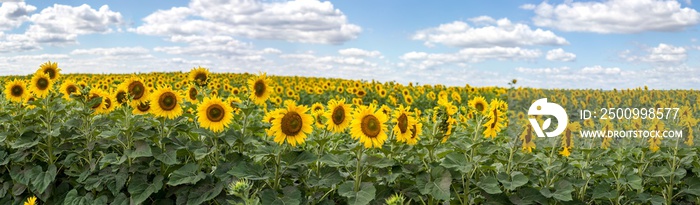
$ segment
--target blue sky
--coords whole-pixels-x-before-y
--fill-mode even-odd
[[[3,1],[0,11],[0,75],[29,74],[45,61],[57,61],[64,73],[125,73],[163,71],[188,71],[194,67],[203,66],[214,72],[266,72],[273,75],[294,75],[451,85],[504,86],[512,79],[517,79],[520,86],[547,88],[633,88],[646,85],[661,89],[677,89],[700,88],[699,32],[700,14],[694,3],[688,0],[674,1],[640,0],[562,1],[443,1],[439,2],[387,0],[319,1],[315,0],[275,1],[216,0],[128,1]]]

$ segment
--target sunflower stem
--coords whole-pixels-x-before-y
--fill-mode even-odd
[[[357,160],[355,174],[355,178],[354,191],[357,192],[359,191],[361,183],[361,161],[364,149],[362,144],[360,143],[358,143],[359,148],[356,155],[357,156]]]
[[[284,151],[286,147],[283,143],[282,147],[277,154],[275,158],[275,163],[276,167],[275,172],[275,176],[273,189],[277,190],[280,188],[281,172],[281,155]]]
[[[47,113],[47,117],[45,123],[45,127],[46,127],[49,134],[47,138],[47,143],[48,151],[47,155],[49,156],[47,158],[49,162],[49,164],[53,164],[54,162],[53,147],[53,138],[51,132],[52,132],[52,128],[51,123],[52,125],[53,112],[51,108],[49,106],[49,99],[52,95],[49,95],[44,98],[44,102],[43,106],[45,110],[46,109]]]

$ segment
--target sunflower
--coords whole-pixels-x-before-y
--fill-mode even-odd
[[[209,79],[209,71],[207,68],[199,67],[198,68],[194,68],[190,71],[189,75],[189,79],[193,82],[200,86],[206,86]]]
[[[332,98],[328,103],[328,110],[324,113],[325,119],[329,119],[326,123],[326,129],[333,132],[338,133],[343,132],[347,128],[350,123],[350,117],[351,108],[349,104],[345,104],[345,99],[336,100]]]
[[[362,97],[366,96],[367,92],[363,89],[358,89],[355,93],[358,98],[364,98]]]
[[[102,99],[97,101],[99,102],[97,103],[91,107],[95,114],[99,114],[104,112],[105,108],[106,97],[108,94],[104,91],[98,88],[94,88],[89,91],[88,97],[88,101],[91,101],[95,99],[101,98]]]
[[[387,91],[383,89],[379,89],[377,92],[381,98],[382,98],[386,97],[387,93]]]
[[[363,143],[365,148],[381,148],[387,138],[386,132],[387,128],[385,122],[388,120],[386,115],[376,108],[376,104],[371,104],[368,106],[361,106],[356,109],[351,124],[351,135],[353,139],[358,140]]]
[[[32,101],[33,102],[37,99],[32,95],[34,94],[30,94],[27,98],[26,97],[23,103],[23,107],[24,106],[28,109],[33,109],[37,106],[33,105],[32,106]]]
[[[239,103],[242,103],[241,99],[237,97],[233,97],[229,96],[226,101],[226,103],[230,105],[232,107],[234,115],[240,113],[241,109],[238,106]]]
[[[437,99],[436,98],[436,94],[435,93],[431,91],[432,92],[430,92],[426,95],[428,99],[433,100]]]
[[[142,101],[144,102],[140,102],[137,104],[131,104],[134,109],[132,111],[133,114],[138,115],[144,115],[149,113],[151,108],[150,103],[149,101]]]
[[[29,92],[26,88],[26,86],[25,82],[21,80],[16,79],[12,81],[11,81],[5,85],[5,97],[13,102],[21,102],[26,98],[29,96]]]
[[[393,128],[393,132],[396,137],[396,140],[400,142],[404,142],[411,138],[413,134],[411,130],[412,126],[417,123],[417,122],[410,111],[410,107],[405,107],[401,104],[400,107],[396,109],[393,113],[394,117],[391,121],[396,124]]]
[[[35,205],[36,203],[37,198],[34,196],[27,198],[26,202],[22,203],[25,205]]]
[[[533,148],[534,150],[536,147],[534,140],[532,126],[527,126],[526,124],[525,128],[520,136],[520,138],[522,141],[522,152],[527,153],[531,153]]]
[[[305,106],[298,106],[294,101],[288,100],[284,102],[286,108],[278,109],[278,111],[272,120],[272,125],[268,133],[275,135],[274,141],[280,144],[284,143],[285,141],[293,146],[304,143],[308,133],[309,135],[313,130],[312,125],[313,121],[313,117],[307,113],[309,109]]]
[[[469,107],[473,108],[476,112],[481,114],[484,115],[488,115],[488,105],[483,96],[478,96],[473,99],[468,101],[468,103]]]
[[[284,89],[283,88],[282,86],[276,86],[275,88],[275,92],[278,93],[282,93]]]
[[[53,62],[53,63],[50,61],[47,62],[42,64],[38,70],[37,69],[36,73],[44,73],[48,75],[49,76],[50,80],[55,81],[59,78],[60,74],[60,68],[58,68],[57,62]]]
[[[148,100],[148,96],[150,93],[149,89],[140,78],[136,77],[130,77],[120,85],[124,89],[127,91],[131,100],[132,105],[138,106],[141,103]]]
[[[203,98],[205,99],[203,101],[197,108],[197,119],[200,126],[208,129],[216,133],[221,132],[231,124],[233,117],[233,108],[229,104],[225,103],[217,96]]]
[[[38,98],[42,98],[48,95],[53,84],[53,82],[48,75],[42,72],[38,72],[33,75],[33,76],[31,80],[30,89],[33,94]]]
[[[160,117],[164,117],[169,119],[173,119],[181,115],[183,110],[180,105],[182,98],[179,93],[174,91],[169,87],[166,86],[154,91],[150,96],[150,102],[152,102],[151,111],[155,116]]]
[[[689,146],[693,146],[694,144],[693,139],[694,139],[693,135],[693,131],[692,127],[686,127],[688,128],[687,137],[686,141],[683,143]]]
[[[190,85],[188,88],[187,93],[187,97],[186,99],[193,103],[197,103],[198,102],[197,95],[198,95],[198,91],[194,85]]]
[[[454,128],[455,123],[456,125],[456,121],[454,118],[450,116],[447,120],[446,123],[446,127],[444,131],[444,134],[441,140],[441,143],[445,143],[448,140],[452,133]]]
[[[251,90],[250,94],[250,98],[255,104],[260,105],[265,104],[271,94],[272,90],[270,88],[272,81],[266,77],[266,73],[261,73],[257,77],[248,79],[249,90]]]
[[[311,113],[314,119],[314,125],[316,128],[323,129],[325,125],[323,121],[323,117],[325,109],[324,108],[322,104],[317,102],[318,103],[314,103],[311,107]]]
[[[119,106],[115,97],[117,95],[106,92],[104,92],[102,98],[103,96],[103,100],[104,106],[101,107],[101,109],[98,109],[98,113],[102,113],[106,114],[109,113]]]
[[[233,87],[230,91],[232,95],[239,95],[240,92],[239,88],[235,87]]]
[[[311,107],[311,113],[313,114],[320,113],[324,113],[324,106],[320,103],[316,102],[318,103],[314,103]]]
[[[407,105],[411,105],[413,102],[413,97],[409,96],[411,95],[406,95],[404,98],[404,100]]]
[[[497,99],[494,99],[491,101],[489,114],[488,116],[490,120],[486,123],[484,125],[486,128],[483,133],[485,138],[492,137],[490,138],[494,138],[498,135],[496,134],[501,131],[501,129],[505,127],[505,125],[504,112],[503,112],[498,108],[502,107],[500,106],[503,102]]]
[[[460,94],[456,92],[452,92],[451,94],[452,100],[458,103],[461,103],[462,99]]]
[[[127,104],[128,100],[128,93],[124,88],[120,87],[119,86],[113,96],[116,101],[118,107],[119,106],[126,104]]]
[[[81,95],[80,90],[78,86],[74,81],[70,80],[67,80],[63,82],[60,87],[60,91],[63,95],[63,98],[70,101],[71,100],[70,96],[73,95]]]
[[[406,139],[406,143],[409,145],[413,145],[417,144],[417,141],[420,140],[420,134],[422,134],[422,123],[418,122],[414,124],[410,127],[410,129],[411,135],[407,138]]]
[[[353,98],[353,100],[352,100],[354,105],[359,106],[363,105],[363,100],[359,98]]]

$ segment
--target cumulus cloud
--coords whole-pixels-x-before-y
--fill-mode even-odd
[[[40,13],[34,14],[30,17],[32,23],[23,35],[28,37],[39,43],[52,43],[56,44],[71,43],[77,43],[76,39],[78,35],[83,35],[97,33],[107,33],[113,31],[112,27],[123,24],[122,16],[119,12],[115,12],[109,9],[109,6],[104,5],[97,10],[86,4],[75,7],[66,5],[54,4],[53,6],[43,9]]]
[[[149,53],[148,49],[141,47],[116,47],[114,48],[102,48],[80,49],[76,49],[69,53],[72,55],[93,55],[114,56],[136,56],[145,55]]]
[[[641,87],[646,85],[653,89],[665,89],[694,88],[700,81],[700,68],[685,65],[656,67],[643,69],[636,69],[604,66],[600,65],[594,65],[577,68],[562,67],[546,68],[526,68],[520,67],[516,68],[517,73],[513,78],[519,79],[518,84],[527,87],[552,88],[596,89],[611,89],[616,88],[620,89]]]
[[[534,49],[525,49],[518,47],[491,47],[489,48],[465,48],[455,53],[440,53],[410,52],[406,53],[399,58],[404,61],[410,66],[425,69],[445,65],[464,65],[467,63],[474,63],[492,59],[495,60],[530,60],[538,58],[541,56],[541,51]]]
[[[281,54],[280,50],[272,48],[267,48],[260,50],[255,49],[252,44],[240,41],[229,36],[174,36],[169,39],[174,42],[186,43],[188,46],[175,46],[155,47],[154,51],[175,55],[180,55],[198,57],[214,57],[218,59],[231,59],[242,60],[252,62],[257,62],[268,61],[263,55],[274,54]]]
[[[573,61],[576,59],[576,55],[572,53],[568,52],[566,52],[561,48],[556,48],[558,49],[553,49],[548,51],[546,55],[546,59],[552,61],[561,61],[568,62]]]
[[[370,51],[357,48],[349,48],[347,49],[342,49],[338,51],[338,53],[344,56],[364,57],[383,58],[383,57],[379,51]]]
[[[266,39],[283,40],[291,42],[333,44],[339,44],[356,38],[362,30],[360,26],[348,23],[347,18],[339,9],[335,9],[332,3],[315,0],[299,0],[279,2],[263,2],[247,0],[222,1],[218,0],[192,0],[187,7],[175,7],[168,10],[160,10],[153,13],[143,19],[144,24],[131,30],[141,34],[162,36],[183,35],[224,35],[257,39]]]
[[[521,73],[538,74],[553,74],[565,72],[569,71],[570,69],[569,67],[551,68],[533,68],[517,67],[516,70],[517,71]]]
[[[535,25],[543,27],[549,27],[564,31],[576,31],[602,33],[636,33],[648,31],[677,31],[682,30],[700,23],[700,14],[694,9],[686,7],[682,7],[680,3],[674,0],[606,0],[601,2],[596,1],[578,2],[566,1],[560,4],[550,4],[545,1],[538,5],[528,4],[521,6],[522,9],[533,10],[536,16],[532,18]]]
[[[108,6],[103,6],[96,10],[85,4],[75,7],[57,4],[43,9],[38,13],[28,15],[37,9],[31,5],[27,5],[23,2],[17,3],[3,3],[0,9],[0,30],[5,29],[13,29],[25,22],[31,23],[23,33],[4,34],[0,32],[0,53],[9,52],[19,52],[37,50],[42,50],[41,45],[46,44],[54,45],[75,44],[79,35],[84,35],[98,33],[106,33],[113,32],[113,27],[124,24],[121,14],[110,10]]]
[[[551,88],[575,88],[594,89],[601,88],[605,89],[620,88],[628,88],[640,85],[635,84],[646,81],[636,76],[638,72],[630,70],[624,70],[618,67],[607,67],[598,65],[579,68],[561,67],[535,68],[531,68],[519,67],[515,69],[518,73],[514,78],[518,79],[521,85],[530,87]]]
[[[30,51],[42,49],[41,48],[38,43],[31,39],[26,36],[17,34],[5,34],[2,32],[0,32],[0,53],[8,53],[26,51]]]
[[[13,29],[18,27],[25,22],[29,20],[29,14],[34,12],[36,10],[36,6],[28,5],[24,2],[5,2],[0,5],[0,31]]]
[[[658,46],[646,49],[645,52],[648,54],[644,55],[633,55],[631,50],[626,50],[619,55],[624,59],[631,62],[645,62],[659,64],[678,64],[686,61],[687,57],[687,49],[683,47],[679,47],[662,43],[661,42]]]
[[[487,25],[482,27],[474,27],[463,21],[456,21],[449,23],[439,25],[439,26],[418,31],[412,37],[413,40],[417,40],[424,41],[426,45],[431,46],[435,44],[441,44],[454,47],[492,47],[496,46],[509,47],[539,45],[568,45],[569,43],[565,38],[558,36],[551,31],[539,29],[531,29],[528,25],[517,23],[513,23],[506,18],[496,20],[487,16],[482,16],[469,19],[474,23],[480,25]]]

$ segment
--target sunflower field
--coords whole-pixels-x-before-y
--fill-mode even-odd
[[[693,137],[696,130],[700,93],[692,90],[651,90],[647,88],[620,90],[569,90],[521,88],[425,85],[339,79],[256,74],[212,73],[200,66],[188,72],[121,74],[62,74],[57,62],[46,62],[32,75],[0,77],[4,89],[0,104],[0,204],[393,204],[700,204],[700,165]],[[558,137],[538,138],[528,120],[528,107],[541,97],[565,107],[570,117],[563,135]],[[577,110],[615,107],[678,108],[677,118],[583,120]],[[655,130],[683,130],[683,136],[676,138],[584,138],[578,133],[584,129],[595,130],[636,129]],[[543,117],[536,117],[537,122],[548,124]]]

